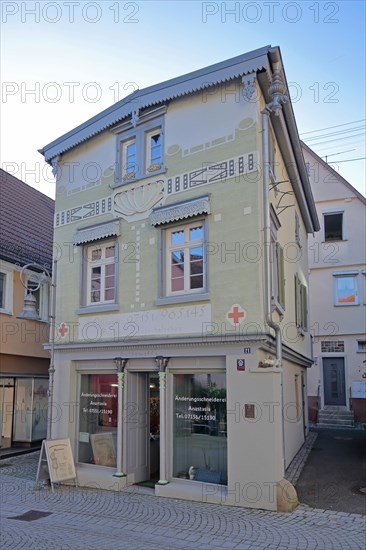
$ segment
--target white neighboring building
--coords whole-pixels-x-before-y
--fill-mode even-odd
[[[302,144],[304,157],[308,170],[318,216],[322,230],[309,238],[308,245],[310,276],[310,299],[311,331],[314,338],[314,365],[308,372],[308,396],[310,420],[331,425],[335,423],[346,425],[366,421],[366,233],[366,199],[348,182],[304,144]]]

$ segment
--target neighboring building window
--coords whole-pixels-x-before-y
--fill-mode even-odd
[[[159,108],[159,116],[150,113],[145,116],[141,116],[136,122],[136,127],[127,129],[123,131],[117,129],[117,171],[116,175],[117,181],[121,180],[125,183],[160,172],[164,171],[164,162],[163,123],[162,110]]]
[[[366,304],[366,270],[362,270],[363,289],[363,303]]]
[[[0,272],[0,309],[5,309],[6,285],[6,275],[4,272]]]
[[[173,227],[164,230],[165,248],[165,290],[167,296],[183,294],[201,293],[205,290],[206,280],[206,260],[204,243],[205,239],[204,221],[201,221]]]
[[[115,374],[81,374],[80,396],[78,462],[112,467],[116,467],[118,393]]]
[[[333,274],[334,282],[334,305],[339,306],[358,305],[359,303],[358,291],[357,278],[357,274],[353,273],[343,273],[341,274]]]
[[[10,314],[12,313],[13,299],[13,272],[10,268],[8,269],[1,261],[0,276],[0,312]]]
[[[173,444],[173,476],[194,481],[200,481],[204,483],[227,484],[227,416],[226,393],[226,373],[191,373],[189,374],[174,374]]]
[[[366,340],[357,340],[357,352],[366,352]]]
[[[333,213],[324,213],[324,237],[325,241],[344,240],[343,231],[343,212],[335,212]]]
[[[93,245],[87,247],[87,275],[87,288],[86,305],[113,303],[116,301],[116,284],[117,280],[116,273],[116,242],[109,242],[107,243],[101,243]]]
[[[300,332],[306,332],[308,329],[308,306],[307,287],[301,283],[299,276],[296,273],[295,278],[295,314],[296,324]]]
[[[321,352],[324,353],[343,353],[345,349],[344,342],[345,341],[338,341],[334,340],[330,341],[325,341],[325,340],[321,342]]]

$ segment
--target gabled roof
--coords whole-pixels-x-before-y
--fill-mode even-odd
[[[52,159],[131,116],[134,111],[146,109],[224,82],[255,72],[266,102],[270,102],[268,91],[272,76],[272,68],[275,63],[279,63],[282,68],[283,78],[289,95],[288,88],[279,47],[266,46],[253,51],[178,77],[134,92],[122,100],[42,148],[39,152],[44,156],[46,161],[50,163]],[[271,115],[272,124],[293,186],[295,195],[300,207],[306,228],[310,233],[320,229],[313,197],[302,153],[301,146],[291,102],[287,101],[283,106],[283,110],[280,116]]]
[[[140,90],[135,91],[128,96],[39,150],[44,155],[46,162],[66,151],[119,122],[136,110],[140,110],[201,90],[246,74],[268,68],[269,63],[267,55],[272,46],[267,46],[230,59],[178,77]]]
[[[307,145],[301,140],[301,145],[305,151],[306,151],[320,164],[327,170],[341,183],[357,196],[362,203],[366,206],[366,198],[355,188],[342,176],[320,157]]]
[[[40,264],[48,269],[52,267],[54,201],[50,198],[0,168],[0,257],[4,260],[22,265],[35,262]]]

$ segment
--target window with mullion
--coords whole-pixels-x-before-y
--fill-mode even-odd
[[[192,293],[201,291],[204,287],[205,268],[205,264],[203,242],[204,237],[203,222],[171,229],[167,231],[167,258],[169,258],[167,265],[167,294],[172,295],[182,293]]]
[[[115,258],[116,248],[114,243],[90,246],[88,249],[88,289],[87,302],[89,305],[103,303],[115,302],[116,294],[116,269]]]

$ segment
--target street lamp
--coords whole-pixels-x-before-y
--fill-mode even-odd
[[[24,306],[22,311],[17,317],[21,319],[34,320],[41,320],[36,309],[36,299],[33,293],[40,289],[43,284],[47,284],[51,289],[51,304],[48,315],[50,328],[50,363],[48,371],[49,375],[48,400],[47,439],[51,439],[52,431],[52,419],[53,397],[54,375],[55,370],[54,365],[55,322],[56,296],[57,259],[53,261],[52,277],[47,269],[43,266],[37,263],[29,263],[24,266],[20,273],[20,280],[22,285],[27,291],[24,301]],[[26,282],[22,281],[27,269],[31,268],[38,270],[40,272],[33,272],[32,276],[36,278],[36,284],[34,288],[30,289]]]

